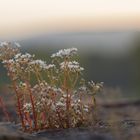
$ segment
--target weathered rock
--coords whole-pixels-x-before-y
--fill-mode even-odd
[[[30,139],[38,140],[36,139],[45,140],[112,140],[113,138],[107,134],[103,134],[99,133],[87,128],[76,128],[72,129],[58,130],[50,130],[42,132],[41,132],[30,134],[25,133],[19,130],[19,127],[17,125],[10,123],[0,123],[0,140],[32,140]]]
[[[10,139],[15,140],[25,140],[23,139],[28,140],[32,139],[31,138],[28,134],[26,134],[19,130],[17,125],[14,124],[9,122],[5,123],[6,122],[1,122],[0,125],[0,140],[12,140]]]
[[[96,132],[90,129],[86,128],[72,128],[74,129],[69,129],[61,130],[51,131],[41,132],[36,135],[41,138],[41,137],[43,138],[47,136],[48,139],[55,140],[112,140],[112,137],[107,134],[103,134],[98,132]]]

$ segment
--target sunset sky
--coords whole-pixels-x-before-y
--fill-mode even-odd
[[[49,32],[66,31],[75,31],[96,30],[108,30],[112,29],[116,30],[123,29],[140,29],[140,0],[0,0],[0,37],[23,36]]]

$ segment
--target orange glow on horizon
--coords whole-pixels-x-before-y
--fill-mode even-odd
[[[0,0],[0,37],[21,36],[26,36],[41,33],[56,31],[75,31],[98,30],[102,30],[133,29],[140,30],[140,10],[139,6],[140,4],[140,0],[97,0],[70,0],[72,1],[66,0],[27,0]]]

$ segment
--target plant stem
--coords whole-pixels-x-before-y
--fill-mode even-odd
[[[76,85],[78,78],[78,74],[77,72],[76,77],[73,83],[74,83],[72,88],[74,88]]]
[[[19,94],[16,87],[16,83],[17,82],[13,81],[13,87],[16,94],[17,100],[17,102],[18,106],[17,104],[19,116],[22,124],[22,126],[25,130],[25,126],[23,116],[21,109],[21,105],[19,95],[17,94]]]
[[[15,80],[14,79],[13,73],[10,71],[10,67],[8,63],[7,67],[7,71],[8,69],[9,76],[12,82],[13,88],[16,94],[17,101],[17,105],[18,113],[20,120],[21,120],[22,128],[25,129],[25,125],[23,115],[21,109],[21,105],[18,91],[16,85],[17,85]]]
[[[57,110],[58,117],[60,126],[63,128],[64,128],[63,123],[62,124],[63,120],[61,118],[60,112]]]
[[[26,82],[25,82],[27,86],[28,92],[29,90],[30,99],[32,107],[33,118],[34,120],[35,130],[37,130],[37,120],[35,108],[34,103],[32,92],[30,88],[30,85],[28,81],[26,79]]]
[[[70,127],[69,120],[70,119],[69,116],[69,92],[67,88],[67,95],[66,104],[67,116],[67,127],[69,128]]]
[[[6,108],[3,101],[1,97],[0,98],[0,104],[3,110],[3,114],[4,113],[7,120],[8,121],[10,121],[10,118]]]

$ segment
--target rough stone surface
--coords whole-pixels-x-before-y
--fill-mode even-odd
[[[10,123],[0,123],[0,140],[32,140],[30,139],[38,140],[36,139],[45,140],[113,140],[112,137],[107,134],[101,134],[92,130],[86,128],[64,129],[66,130],[56,130],[52,131],[52,130],[41,132],[31,134],[23,133],[23,132],[19,130],[18,126],[15,125]]]

